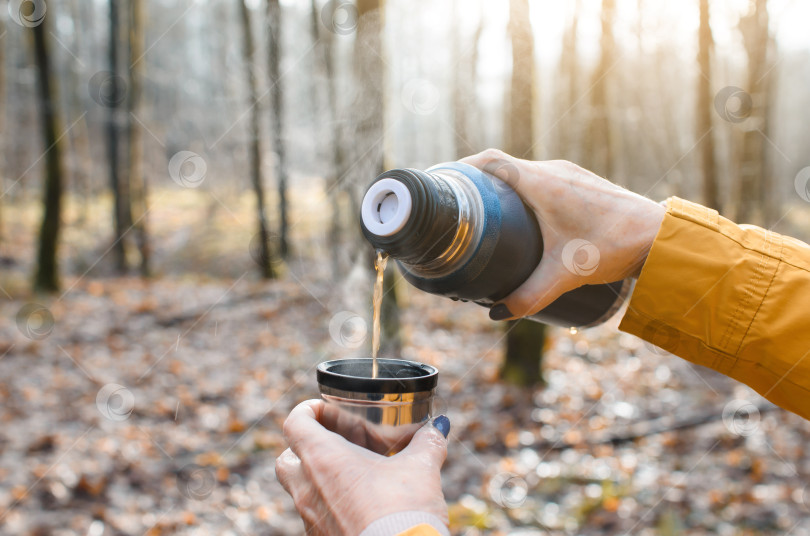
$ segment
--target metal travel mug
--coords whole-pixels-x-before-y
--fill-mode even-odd
[[[351,358],[324,362],[317,366],[317,379],[321,396],[327,402],[324,412],[322,425],[354,443],[380,454],[392,455],[406,446],[415,432],[431,417],[434,397],[438,379],[438,370],[433,366],[413,361],[378,358],[378,376],[372,379],[372,358]]]

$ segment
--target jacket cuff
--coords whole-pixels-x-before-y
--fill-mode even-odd
[[[406,511],[388,515],[375,521],[363,530],[360,536],[449,536],[449,531],[441,519],[434,515],[425,512],[415,511]]]
[[[762,229],[743,228],[720,216],[717,211],[672,196],[667,202],[667,212],[644,265],[619,329],[644,339],[669,352],[732,376],[744,338],[773,279],[780,260],[782,241],[780,236]]]

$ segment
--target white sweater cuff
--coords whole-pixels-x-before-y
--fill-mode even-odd
[[[388,515],[373,522],[367,527],[363,531],[359,536],[394,536],[415,526],[422,524],[427,524],[433,527],[443,536],[449,536],[449,531],[440,518],[432,514],[416,511],[408,511],[404,512],[399,512]]]

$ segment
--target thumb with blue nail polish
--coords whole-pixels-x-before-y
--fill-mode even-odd
[[[433,471],[439,471],[446,457],[447,451],[447,436],[450,430],[450,421],[446,416],[440,415],[418,430],[407,447],[401,453],[408,457],[417,459],[428,468]]]
[[[441,432],[445,438],[447,438],[450,430],[450,422],[448,417],[444,415],[440,415],[433,420],[433,426]]]

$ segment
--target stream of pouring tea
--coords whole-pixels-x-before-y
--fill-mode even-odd
[[[378,377],[378,367],[377,358],[380,342],[380,312],[383,295],[383,282],[384,272],[389,256],[382,251],[378,250],[375,262],[376,274],[376,279],[373,294],[373,320],[372,343],[372,378]]]

